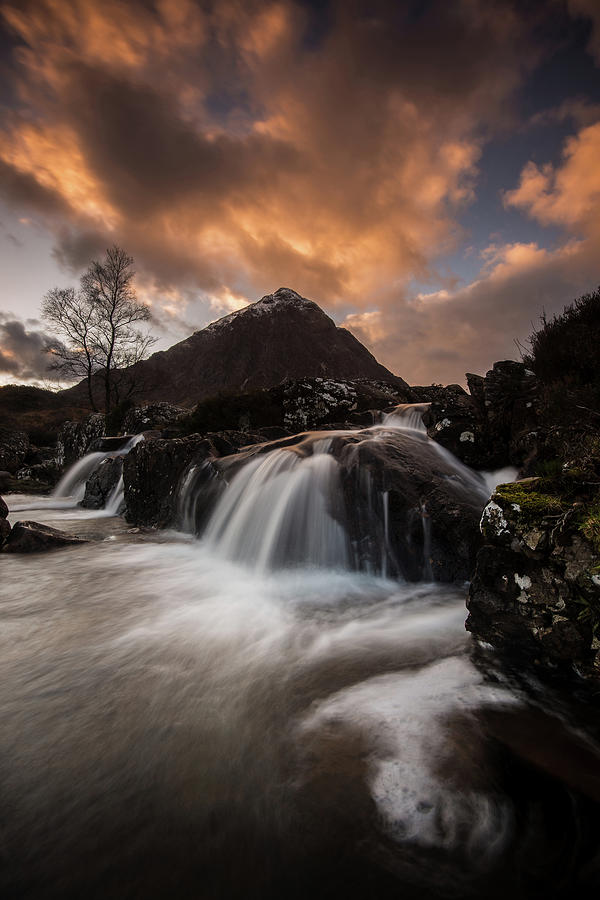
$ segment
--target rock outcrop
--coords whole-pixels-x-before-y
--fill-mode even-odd
[[[175,426],[182,417],[189,414],[189,410],[166,402],[159,402],[148,405],[132,407],[125,415],[121,424],[122,433],[136,434],[150,430],[161,430]]]
[[[551,478],[531,479],[499,487],[484,511],[481,525],[485,543],[479,552],[468,603],[469,613],[467,628],[475,635],[508,655],[550,671],[570,673],[600,681],[600,498],[594,487],[586,484],[577,470]]]
[[[84,539],[37,522],[31,521],[19,521],[14,524],[3,546],[3,552],[12,553],[23,553],[42,552],[76,544],[87,543]]]
[[[178,524],[179,487],[184,476],[191,466],[232,454],[245,445],[260,440],[260,435],[252,435],[242,432],[225,432],[205,435],[192,435],[182,438],[149,440],[140,442],[124,459],[123,466],[124,488],[127,520],[135,525],[152,526],[160,528],[172,527]]]
[[[65,422],[60,430],[57,445],[57,461],[60,466],[67,467],[87,453],[90,447],[95,440],[104,436],[105,432],[105,420],[103,414],[95,413],[90,415],[80,422]]]
[[[364,380],[336,380],[317,377],[291,381],[287,380],[273,388],[240,394],[220,395],[200,403],[189,417],[179,421],[179,427],[196,432],[235,430],[256,432],[266,428],[278,428],[289,434],[315,428],[330,427],[332,423],[345,424],[352,427],[380,422],[382,410],[410,400],[410,391],[387,382]]]
[[[430,407],[424,418],[430,436],[468,465],[478,469],[491,470],[510,465],[522,469],[529,474],[533,471],[538,445],[538,412],[537,381],[534,374],[522,363],[506,360],[496,363],[484,377],[467,373],[468,394],[460,385],[420,387],[411,387],[412,396],[417,400],[430,402]]]
[[[26,433],[22,431],[0,428],[0,470],[7,471],[12,474],[16,473],[23,465],[29,451],[30,445],[29,439]]]

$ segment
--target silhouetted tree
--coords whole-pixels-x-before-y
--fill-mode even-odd
[[[123,371],[143,359],[156,339],[135,327],[151,318],[149,309],[138,301],[133,283],[134,276],[133,259],[121,248],[114,246],[107,250],[103,261],[94,260],[80,279],[80,290],[55,288],[47,293],[42,302],[42,316],[60,336],[61,341],[50,342],[47,348],[53,357],[51,368],[68,377],[84,377],[87,382],[89,400],[93,409],[98,409],[92,392],[96,376],[102,379],[104,390],[104,411],[108,416],[113,405],[131,396],[135,389],[135,381],[129,373],[123,376]]]

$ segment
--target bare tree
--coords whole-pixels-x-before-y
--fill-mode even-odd
[[[60,289],[55,287],[44,296],[42,303],[42,315],[52,329],[59,333],[64,340],[49,341],[45,348],[52,356],[50,369],[69,379],[74,377],[86,379],[90,404],[93,410],[98,411],[93,396],[93,386],[92,377],[99,367],[98,352],[96,345],[94,308],[72,288]]]
[[[89,397],[92,408],[96,409],[93,394],[94,377],[99,377],[103,380],[105,412],[107,416],[114,404],[131,396],[135,389],[135,380],[123,371],[143,359],[156,339],[136,328],[139,323],[148,322],[151,317],[149,309],[138,301],[133,283],[134,276],[133,259],[121,248],[114,246],[107,250],[103,261],[93,261],[80,279],[80,289],[54,289],[45,296],[42,306],[43,317],[66,342],[62,345],[59,341],[47,347],[54,357],[52,367],[66,375],[81,375],[87,379]],[[122,395],[123,386],[126,390],[126,397]]]

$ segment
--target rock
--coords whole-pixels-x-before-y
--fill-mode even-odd
[[[184,416],[189,415],[189,410],[166,402],[158,402],[149,405],[132,407],[125,415],[121,426],[123,431],[135,434],[149,430],[161,430],[174,425]]]
[[[4,543],[11,531],[11,526],[6,518],[0,518],[0,548]]]
[[[3,551],[9,553],[19,553],[40,552],[59,548],[70,545],[86,543],[86,541],[76,536],[33,521],[20,521],[15,523],[3,547]]]
[[[0,469],[5,470],[12,474],[16,472],[23,464],[29,450],[29,440],[24,431],[12,430],[0,427]]]
[[[57,445],[57,461],[60,466],[67,467],[87,453],[92,442],[97,438],[104,436],[105,430],[105,422],[104,415],[97,413],[93,413],[80,422],[66,422],[60,429]]]
[[[351,536],[355,547],[359,547],[360,567],[370,569],[379,563],[382,547],[388,544],[390,551],[385,573],[392,576],[400,575],[410,580],[430,579],[446,582],[462,582],[469,578],[481,540],[478,526],[486,496],[484,488],[470,472],[455,466],[440,454],[433,443],[424,439],[413,439],[400,433],[378,438],[359,432],[356,436],[335,438],[331,452],[340,460]],[[366,512],[375,504],[375,518]]]
[[[345,425],[372,425],[380,416],[379,410],[410,400],[410,393],[399,386],[381,381],[357,380],[339,380],[316,377],[292,381],[286,380],[276,387],[243,394],[235,394],[214,397],[199,404],[188,419],[180,421],[180,427],[190,431],[203,433],[223,430],[258,431],[267,428],[278,428],[287,434],[322,427],[336,422]]]
[[[485,543],[479,552],[469,597],[467,628],[480,639],[498,648],[505,654],[547,671],[577,674],[586,678],[600,679],[600,648],[595,643],[600,621],[600,579],[597,574],[600,552],[592,537],[600,532],[597,497],[575,471],[554,478],[530,479],[499,487],[484,511],[481,525]]]
[[[108,453],[117,451],[123,448],[135,435],[127,434],[119,436],[104,436],[96,438],[90,443],[86,452],[104,452]]]
[[[92,473],[86,483],[84,498],[81,502],[81,506],[88,509],[102,509],[106,506],[106,502],[117,485],[123,470],[123,456],[105,458]]]
[[[423,418],[430,437],[445,447],[466,464],[476,468],[488,468],[488,451],[485,431],[482,420],[472,398],[459,385],[453,384],[437,392]]]
[[[182,479],[192,466],[234,453],[240,448],[250,443],[261,441],[260,435],[231,431],[202,435],[196,434],[183,438],[147,440],[140,443],[124,458],[123,471],[127,521],[134,525],[153,526],[163,528],[174,526],[178,519],[178,489]]]
[[[0,497],[0,519],[6,519],[9,514],[9,509],[6,503],[2,497]]]
[[[538,403],[536,378],[522,363],[506,360],[496,363],[485,377],[468,373],[466,377],[469,388],[468,394],[459,385],[420,387],[410,388],[416,400],[430,402],[430,407],[424,419],[430,437],[448,449],[464,463],[479,470],[493,470],[510,465],[533,472],[537,451]]]
[[[59,479],[60,474],[60,470],[55,461],[50,461],[28,466],[21,469],[17,472],[16,476],[19,481],[37,482],[40,490],[46,490],[56,484]]]

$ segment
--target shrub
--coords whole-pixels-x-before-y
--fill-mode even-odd
[[[560,383],[570,392],[600,398],[600,369],[598,351],[600,344],[600,289],[579,298],[564,308],[563,312],[550,319],[543,315],[541,319],[541,326],[530,335],[529,342],[531,349],[525,360],[544,384],[553,385]]]

